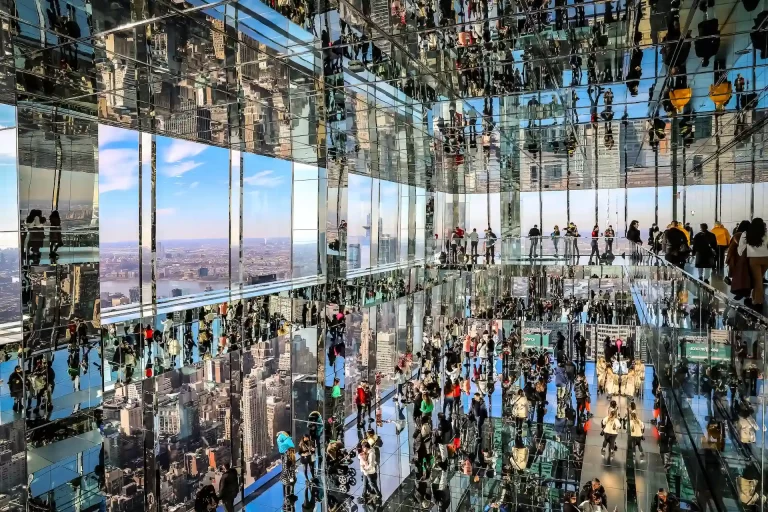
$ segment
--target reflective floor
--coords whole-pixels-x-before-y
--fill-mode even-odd
[[[486,504],[500,499],[501,489],[513,481],[513,498],[521,504],[525,502],[526,483],[535,482],[537,493],[546,498],[539,504],[543,509],[551,499],[553,509],[566,491],[574,491],[597,476],[605,487],[609,509],[626,510],[647,510],[656,491],[661,487],[680,492],[680,483],[668,472],[675,458],[675,453],[668,453],[666,466],[658,431],[652,423],[654,399],[651,389],[654,369],[646,367],[644,384],[640,396],[634,398],[638,413],[646,426],[646,435],[642,445],[645,458],[643,462],[629,453],[627,433],[620,433],[617,440],[617,450],[609,461],[600,451],[602,443],[600,420],[607,415],[610,399],[604,394],[598,395],[595,364],[588,361],[585,371],[592,399],[592,418],[570,424],[562,417],[563,407],[557,407],[558,393],[554,380],[548,384],[546,393],[548,405],[541,424],[533,421],[522,428],[522,438],[530,450],[525,472],[510,472],[507,468],[517,429],[502,417],[511,415],[509,408],[502,412],[502,386],[497,386],[485,399],[491,404],[489,411],[491,417],[483,431],[486,471],[477,483],[452,467],[448,478],[450,501],[437,504],[435,496],[429,501],[419,500],[414,492],[417,483],[409,463],[413,456],[413,404],[402,406],[391,396],[381,406],[383,425],[371,424],[383,441],[379,482],[383,497],[380,505],[371,507],[391,511],[411,508],[423,510],[434,507],[443,510],[456,510],[482,502]],[[247,511],[272,512],[292,507],[284,505],[282,483],[276,481],[245,506]],[[300,470],[295,492],[297,500],[293,506],[305,510],[321,505],[312,498],[312,484],[308,485]],[[345,431],[344,443],[347,448],[355,446],[360,438],[354,424]],[[347,494],[350,501],[360,502],[364,492],[360,477]],[[630,398],[615,396],[621,418],[627,415]],[[397,418],[405,418],[409,428],[397,434]],[[464,415],[469,411],[469,396],[465,393],[462,398]],[[501,361],[497,360],[495,378],[501,379],[503,369]],[[478,390],[477,382],[472,382],[470,396]],[[500,474],[486,472],[493,467],[501,469]],[[355,459],[352,465],[360,474],[359,462]],[[580,448],[572,449],[580,443],[583,447],[583,460]],[[432,419],[437,420],[437,404]],[[571,394],[571,407],[577,406]]]

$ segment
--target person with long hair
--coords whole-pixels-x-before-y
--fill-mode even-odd
[[[639,417],[636,410],[631,412],[630,412],[628,425],[629,435],[629,450],[631,455],[634,456],[635,450],[639,450],[640,453],[639,462],[644,462],[644,454],[642,446],[642,442],[644,437],[645,425]]]
[[[294,490],[296,481],[296,476],[297,470],[295,448],[289,448],[286,452],[282,454],[282,470],[280,475],[280,479],[283,485],[283,494],[286,499],[294,494]]]
[[[559,257],[558,247],[561,234],[558,225],[555,225],[552,233],[551,234],[551,238],[553,242],[555,254],[555,258]]]
[[[609,461],[616,448],[616,440],[622,421],[618,418],[618,414],[616,409],[611,408],[608,416],[605,417],[602,421],[603,435],[604,439],[601,450],[601,454],[605,454],[606,446],[608,449],[608,457]]]
[[[626,234],[627,239],[632,242],[638,245],[642,245],[642,240],[641,235],[639,229],[639,222],[636,220],[632,220]]]
[[[726,257],[726,263],[728,267],[728,281],[735,300],[741,300],[750,296],[752,288],[752,283],[748,257],[744,254],[739,254],[738,248],[740,240],[749,229],[751,223],[747,220],[743,220],[738,226],[730,241]]]
[[[754,218],[744,236],[740,237],[738,251],[740,255],[746,254],[749,261],[750,272],[753,286],[752,291],[752,307],[761,311],[764,298],[764,291],[763,278],[768,268],[768,246],[766,243],[766,226],[762,218]]]

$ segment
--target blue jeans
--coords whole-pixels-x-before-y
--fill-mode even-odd
[[[452,412],[454,405],[454,398],[451,396],[446,396],[445,398],[444,396],[443,407],[443,413],[447,418],[451,418]],[[446,409],[448,410],[448,414],[446,416]]]

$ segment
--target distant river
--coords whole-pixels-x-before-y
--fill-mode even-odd
[[[171,297],[171,290],[175,288],[181,289],[184,296],[189,295],[198,294],[205,291],[205,288],[210,285],[214,290],[221,289],[226,289],[229,285],[228,281],[202,281],[170,280],[162,280],[157,282],[157,291],[158,297]],[[100,287],[102,292],[118,293],[123,293],[126,297],[130,297],[130,288],[138,285],[138,279],[131,279],[127,280],[111,280],[101,281]]]

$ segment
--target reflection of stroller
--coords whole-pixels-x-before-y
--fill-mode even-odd
[[[328,496],[328,508],[329,512],[357,512],[358,506],[354,501],[352,496],[337,492],[329,491]]]
[[[351,451],[343,450],[340,454],[339,460],[333,461],[329,461],[328,474],[334,484],[342,492],[347,493],[349,489],[357,484],[356,475],[357,471],[351,465],[354,459],[354,453]]]

